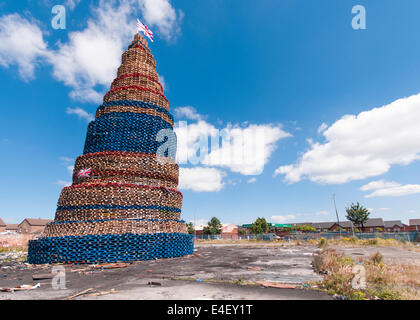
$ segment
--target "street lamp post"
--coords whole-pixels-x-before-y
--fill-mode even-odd
[[[339,219],[337,207],[336,206],[335,193],[333,193],[333,198],[335,210],[338,224],[339,228],[340,237],[341,239],[341,228]]]

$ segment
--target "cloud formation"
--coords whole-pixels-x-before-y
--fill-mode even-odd
[[[366,198],[381,197],[397,197],[416,194],[420,193],[420,184],[412,184],[402,185],[396,182],[388,182],[384,180],[379,180],[368,183],[360,188],[361,191],[374,191],[364,196]],[[388,208],[382,208],[379,210],[388,210]]]
[[[66,113],[72,115],[70,114],[74,114],[76,115],[81,119],[83,119],[89,122],[94,120],[95,118],[94,116],[83,109],[79,107],[74,108],[70,108],[70,107],[66,109]]]
[[[199,120],[198,122],[189,124],[181,122],[174,128],[179,140],[177,155],[179,163],[187,163],[187,161],[194,165],[201,164],[213,167],[222,167],[244,175],[257,175],[262,173],[265,165],[276,148],[276,143],[281,139],[292,136],[283,130],[281,125],[277,124],[249,124],[242,126],[238,124],[229,124],[220,130],[211,124],[203,120]]]
[[[420,98],[420,94],[394,101],[390,104],[354,115],[348,115],[344,116],[329,127],[320,131],[325,138],[325,143],[311,143],[310,148],[293,164],[281,166],[275,171],[275,175],[285,175],[285,180],[291,184],[306,179],[319,183],[338,184],[380,175],[386,173],[394,164],[407,165],[420,158]]]
[[[13,65],[17,66],[19,75],[22,80],[28,81],[34,78],[34,73],[35,67],[48,55],[47,47],[47,43],[44,41],[42,32],[36,19],[31,22],[20,15],[16,13],[14,14],[4,15],[0,17],[0,65],[7,68]]]
[[[194,107],[190,106],[187,106],[183,107],[178,107],[174,109],[174,113],[177,118],[182,119],[193,120],[198,121],[204,119],[204,117],[198,113],[196,109]]]
[[[285,215],[283,216],[271,216],[270,220],[275,223],[280,223],[290,222],[290,220],[292,220],[296,218],[296,216],[294,215]]]
[[[180,23],[183,13],[176,13],[169,0],[100,0],[98,6],[92,9],[90,16],[87,20],[86,26],[83,30],[69,32],[67,42],[57,44],[57,49],[48,48],[38,22],[34,18],[30,21],[17,13],[0,17],[0,65],[7,68],[11,65],[17,65],[20,77],[26,81],[33,79],[35,66],[41,62],[50,64],[53,69],[53,77],[71,88],[70,97],[78,101],[100,103],[102,97],[116,74],[116,70],[121,62],[121,55],[129,42],[137,31],[136,18],[140,13],[149,25],[157,28],[157,33],[167,40],[174,39],[180,31]],[[67,5],[72,10],[80,1],[67,1]]]
[[[179,189],[184,190],[191,190],[197,192],[209,192],[220,191],[224,186],[223,178],[227,175],[225,172],[216,168],[201,167],[187,168],[182,168],[181,166],[179,173]]]

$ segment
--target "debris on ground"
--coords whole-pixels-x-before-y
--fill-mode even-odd
[[[89,288],[89,289],[84,290],[77,293],[73,295],[62,299],[63,300],[70,300],[74,298],[79,296],[84,295],[89,292],[93,290],[93,288]]]
[[[105,264],[93,265],[92,268],[97,269],[106,269],[123,268],[127,267],[131,264],[129,263],[108,263],[110,264]]]
[[[256,267],[248,267],[247,269],[251,271],[262,271],[263,269],[264,268]]]
[[[271,282],[255,282],[258,284],[264,287],[276,288],[287,289],[295,289],[297,286],[298,285],[286,284]]]
[[[148,284],[149,285],[153,285],[162,286],[162,284],[158,282],[149,281]]]
[[[27,285],[25,284],[17,287],[11,288],[0,288],[0,292],[8,292],[21,291],[32,290],[40,287],[40,283],[38,283],[34,285]]]
[[[42,280],[51,279],[56,275],[52,274],[34,274],[33,276],[32,274],[32,279],[35,280]]]
[[[96,292],[83,295],[86,297],[93,296],[99,296],[111,294],[121,292],[119,291],[114,290],[116,289],[112,289],[108,291],[104,291]]]

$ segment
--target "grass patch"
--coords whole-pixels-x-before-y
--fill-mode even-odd
[[[355,289],[352,283],[355,276],[352,268],[357,264],[353,259],[342,254],[338,254],[334,249],[325,249],[313,257],[313,266],[316,271],[324,275],[324,279],[316,284],[323,290],[331,294],[339,294],[351,300],[369,300],[373,299],[394,300],[408,299],[409,300],[420,300],[420,288],[419,265],[388,265],[383,262],[383,257],[379,252],[374,254],[360,263],[364,268],[366,272],[366,287],[363,289]]]

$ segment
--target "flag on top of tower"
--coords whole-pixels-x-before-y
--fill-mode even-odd
[[[146,36],[153,42],[153,32],[145,25],[138,19],[137,18],[137,23],[138,31],[142,31],[145,35]]]

